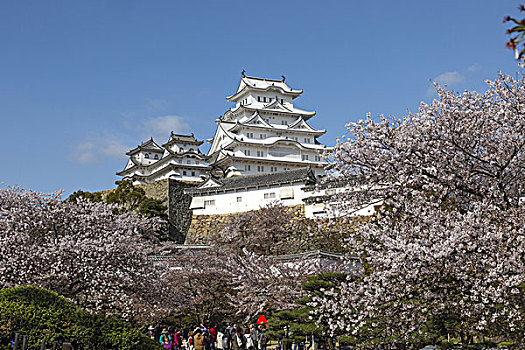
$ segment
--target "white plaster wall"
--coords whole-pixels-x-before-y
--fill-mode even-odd
[[[206,201],[211,200],[215,200],[215,205],[209,205],[203,209],[193,209],[193,215],[202,215],[225,214],[255,210],[259,209],[265,205],[273,201],[279,201],[284,205],[288,206],[293,205],[304,204],[302,200],[305,196],[304,192],[301,188],[305,186],[302,182],[297,184],[285,185],[281,187],[254,189],[243,190],[235,192],[231,192],[208,195],[200,197]],[[281,188],[286,189],[293,189],[294,199],[280,199],[280,192]],[[275,192],[275,198],[271,198],[265,199],[263,194]],[[241,202],[237,202],[237,197],[242,197]]]

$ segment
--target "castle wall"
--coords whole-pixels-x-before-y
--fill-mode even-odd
[[[144,190],[147,197],[153,198],[161,201],[167,206],[168,216],[168,234],[170,238],[180,244],[184,243],[192,218],[192,212],[189,208],[191,201],[191,196],[184,193],[184,189],[197,186],[195,184],[182,182],[171,179],[164,179],[152,183],[137,185]]]
[[[191,223],[184,244],[208,244],[211,233],[220,232],[234,216],[244,214],[242,213],[235,213],[231,214],[200,215],[192,215]],[[304,205],[296,205],[285,208],[293,213],[292,218],[304,218]]]

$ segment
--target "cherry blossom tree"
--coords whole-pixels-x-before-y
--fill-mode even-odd
[[[315,263],[298,255],[291,259],[282,259],[283,255],[301,251],[300,235],[308,230],[303,223],[295,220],[292,212],[287,208],[277,203],[273,203],[256,211],[241,213],[232,217],[225,227],[211,234],[210,248],[202,251],[194,250],[183,250],[172,259],[172,269],[169,275],[170,284],[174,286],[182,297],[178,309],[182,312],[186,310],[193,312],[202,320],[215,319],[219,316],[246,320],[251,319],[263,311],[284,309],[296,307],[295,301],[306,294],[300,286],[307,276],[326,271],[331,271],[338,268],[337,264],[326,266]]]
[[[54,291],[89,311],[100,311],[130,319],[140,319],[145,321],[158,316],[165,311],[173,295],[162,283],[157,283],[160,278],[159,270],[149,263],[148,256],[162,253],[170,248],[168,243],[158,244],[152,233],[162,224],[158,219],[149,219],[130,213],[118,215],[113,212],[112,207],[105,204],[80,199],[74,202],[62,201],[59,193],[48,195],[15,188],[0,189],[0,288],[24,285],[34,285]]]
[[[330,325],[333,332],[342,330],[367,341],[386,344],[399,343],[416,345],[419,340],[443,344],[449,341],[464,345],[507,338],[522,344],[524,331],[525,241],[525,208],[523,204],[525,189],[525,80],[501,75],[494,81],[488,81],[489,88],[485,93],[469,92],[458,94],[436,86],[439,98],[430,104],[422,103],[419,112],[399,118],[382,117],[378,122],[370,118],[346,125],[350,135],[338,142],[332,155],[334,160],[334,179],[347,181],[347,190],[338,196],[338,211],[346,214],[374,202],[382,204],[375,216],[362,224],[359,230],[348,239],[349,247],[361,260],[360,278],[349,278],[338,293],[326,291],[326,297],[316,299],[318,323]]]
[[[513,50],[515,55],[515,59],[521,61],[521,65],[523,65],[523,60],[525,53],[525,19],[517,19],[510,16],[506,16],[502,22],[513,22],[514,26],[506,31],[507,34],[511,36],[509,40],[506,45],[506,47]],[[519,8],[520,12],[525,12],[525,6],[520,4]]]

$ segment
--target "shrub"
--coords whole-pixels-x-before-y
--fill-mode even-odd
[[[127,323],[115,317],[107,317],[101,314],[91,314],[79,308],[55,293],[36,287],[18,287],[0,289],[0,348],[5,349],[9,348],[8,344],[14,337],[15,332],[28,335],[29,348],[36,347],[44,336],[49,344],[56,340],[74,343],[76,349],[90,349],[147,350],[160,349],[159,345],[151,340]]]

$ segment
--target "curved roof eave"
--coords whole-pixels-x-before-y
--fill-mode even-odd
[[[253,90],[262,91],[266,92],[272,90],[280,90],[283,94],[287,95],[291,95],[293,99],[294,99],[299,96],[303,93],[303,90],[295,90],[287,91],[282,88],[283,87],[275,86],[269,86],[265,88],[256,87],[245,85],[242,89],[233,95],[226,97],[226,101],[227,100],[231,102],[236,102],[237,98],[243,94],[248,90],[252,89]]]
[[[223,149],[225,149],[235,143],[244,144],[256,145],[265,147],[272,146],[278,143],[282,143],[284,142],[296,145],[298,148],[302,149],[313,150],[322,151],[330,149],[330,147],[323,145],[323,148],[315,147],[308,147],[304,145],[297,141],[290,139],[281,138],[271,143],[262,143],[252,142],[246,141],[234,140]]]

